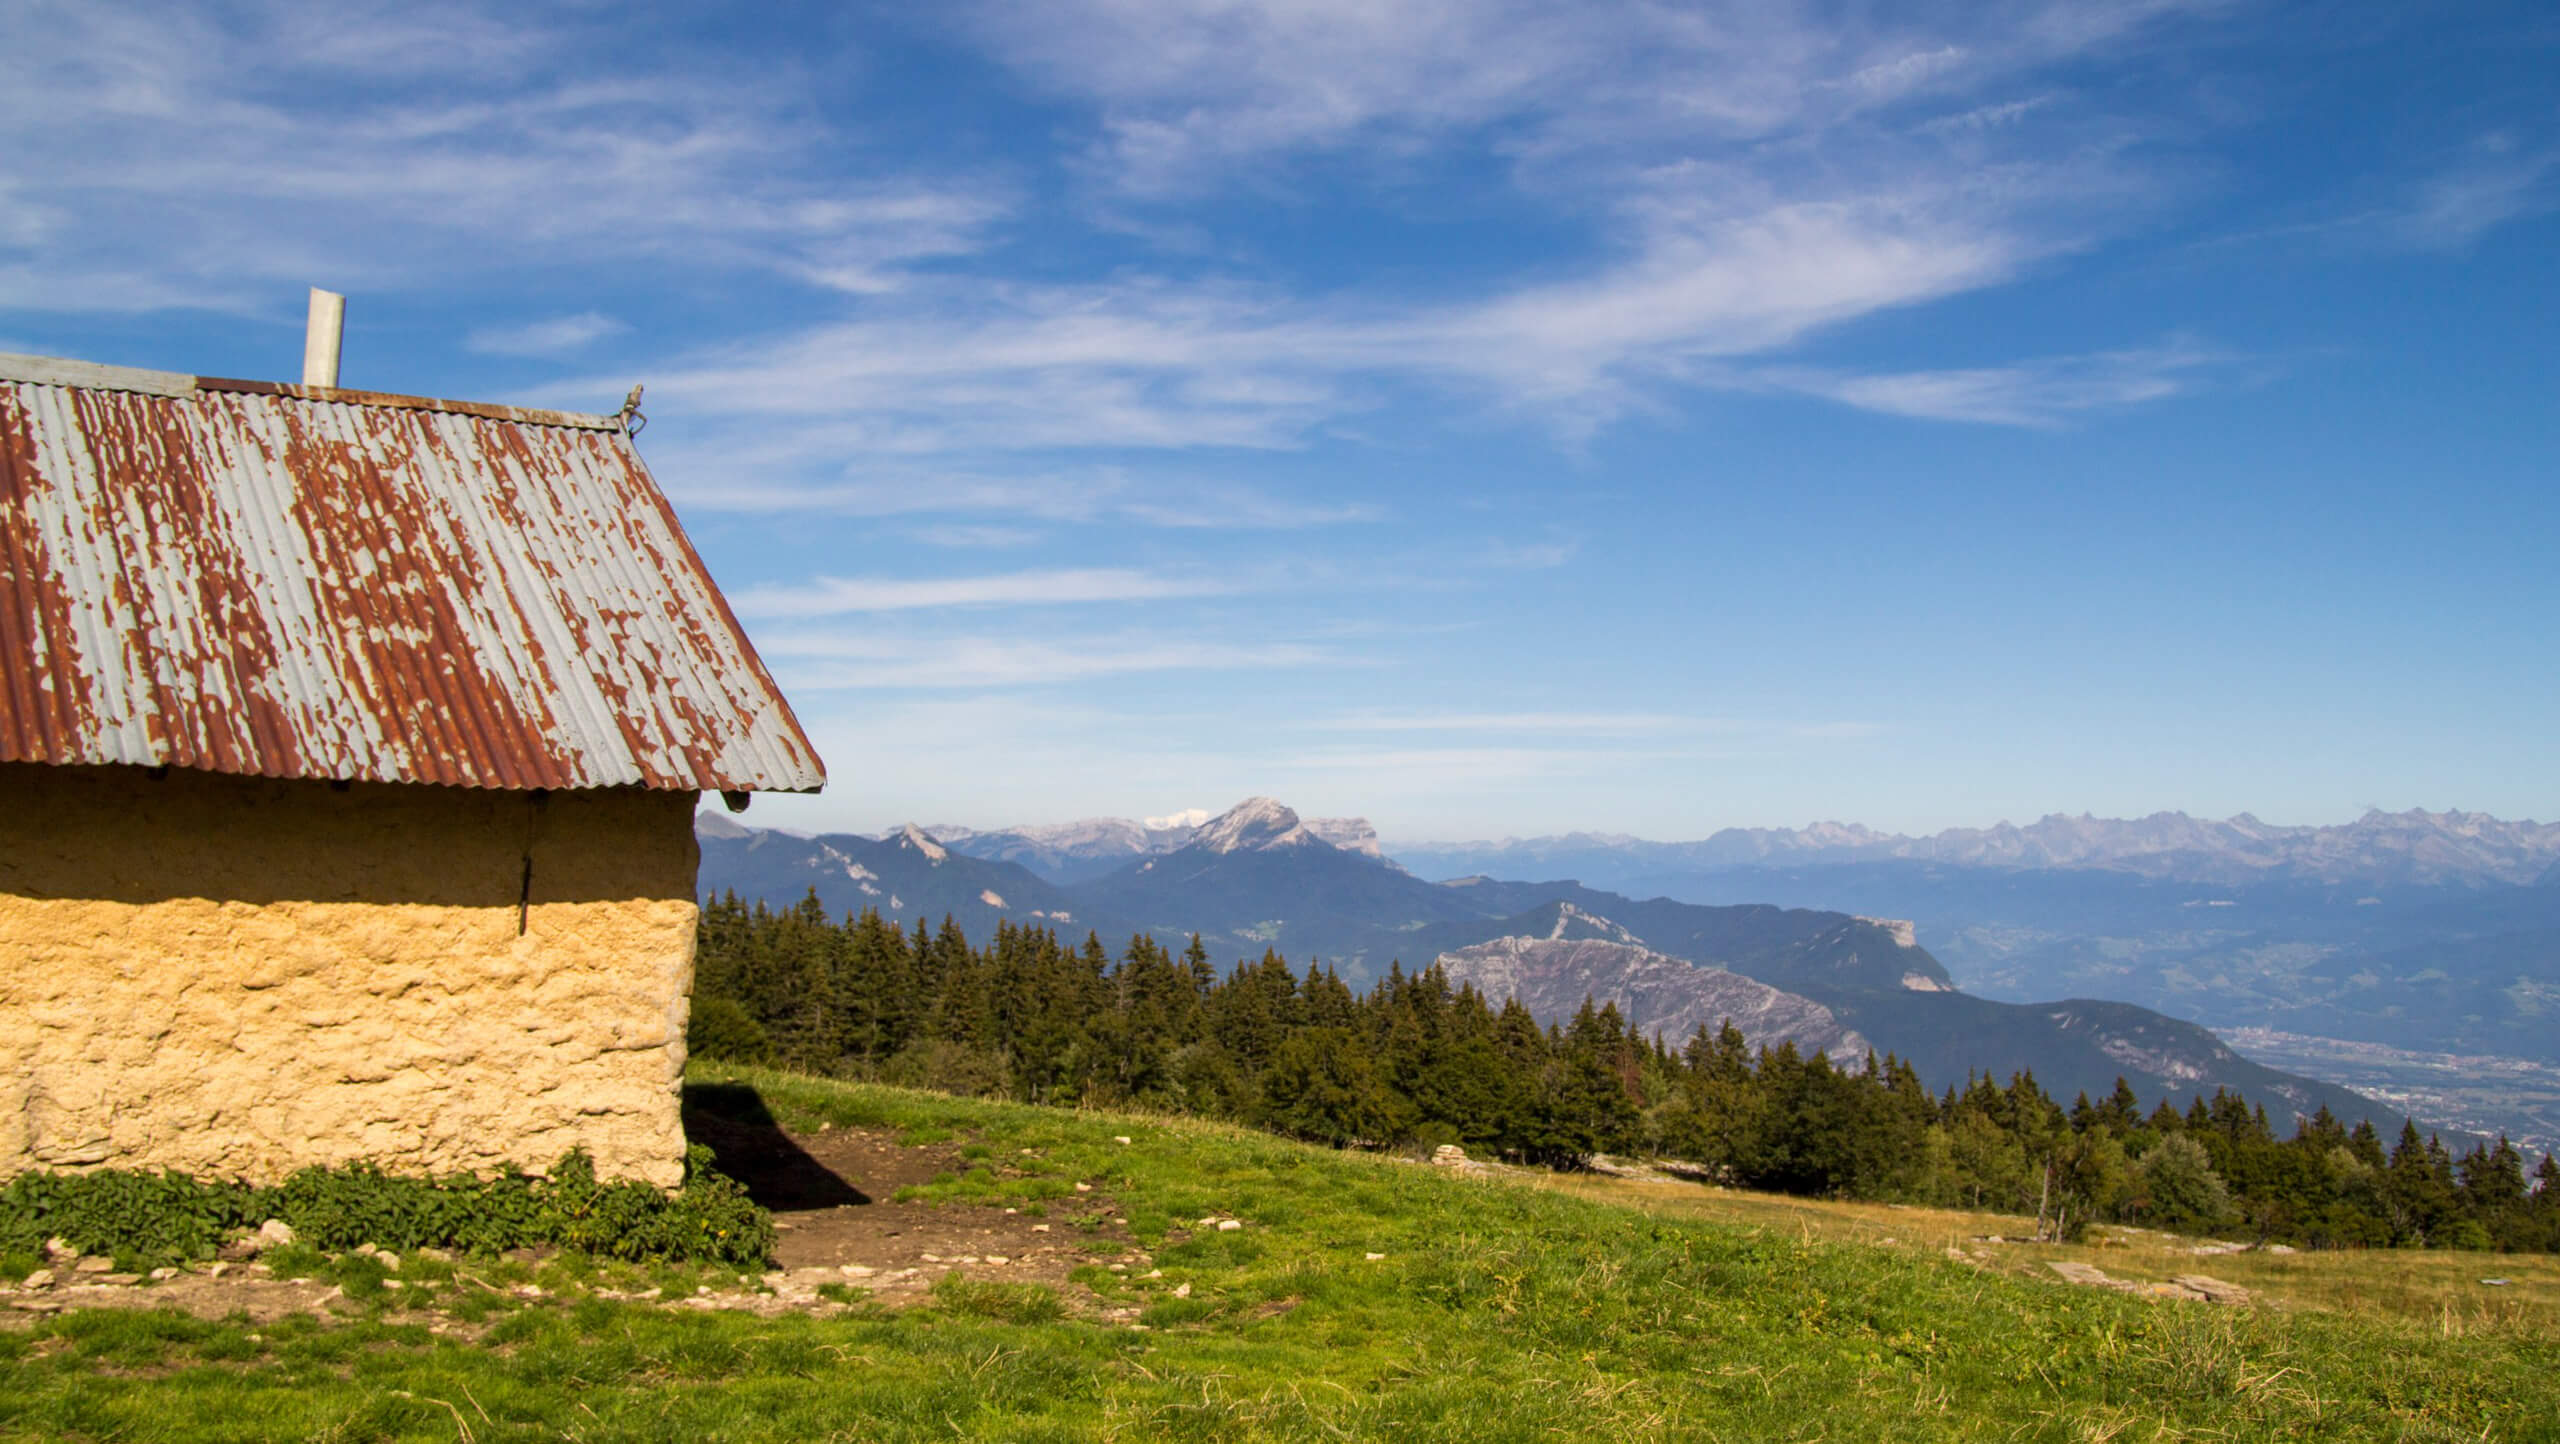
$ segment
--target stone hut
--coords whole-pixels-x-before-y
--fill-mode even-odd
[[[366,1160],[409,1173],[543,1168],[582,1146],[604,1175],[675,1184],[685,1148],[677,1109],[697,921],[692,816],[702,792],[815,791],[823,767],[641,462],[626,416],[581,415],[0,356],[0,1171],[113,1165],[272,1181],[304,1165]]]

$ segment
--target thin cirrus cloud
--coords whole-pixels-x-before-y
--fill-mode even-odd
[[[557,357],[579,352],[606,338],[630,331],[626,323],[597,311],[588,311],[512,327],[484,328],[473,332],[466,340],[466,349],[483,354],[525,357]]]
[[[0,266],[0,304],[35,310],[253,309],[282,282],[327,276],[342,287],[391,288],[470,271],[479,256],[525,261],[681,260],[688,268],[759,269],[828,289],[867,294],[892,287],[907,262],[974,252],[1014,203],[1002,186],[881,161],[855,177],[831,172],[846,140],[812,123],[789,67],[764,66],[752,77],[697,54],[681,69],[595,63],[616,48],[611,18],[467,5],[439,7],[431,22],[405,6],[359,3],[321,11],[271,0],[232,6],[98,6],[33,0],[0,22],[0,130],[47,139],[15,150],[7,196],[14,214],[77,220],[9,228],[23,254]],[[183,213],[187,245],[166,244],[171,213]]]
[[[1919,96],[1987,87],[2034,65],[2086,52],[2189,5],[2167,0],[2095,5],[2068,0],[1902,7],[1886,20],[1794,3],[1663,6],[1624,0],[1561,9],[1529,0],[1426,0],[1391,6],[1273,0],[985,0],[957,11],[975,39],[1049,92],[1097,106],[1099,126],[1089,162],[1113,188],[1142,196],[1237,183],[1239,158],[1357,149],[1391,158],[1433,148],[1497,124],[1506,127],[1504,153],[1551,176],[1589,170],[1589,158],[1700,138],[1745,143],[1832,127]]]
[[[1872,411],[1919,419],[2049,428],[2084,414],[2167,399],[2215,379],[2227,366],[2229,359],[2195,342],[2180,339],[2158,347],[2034,361],[2009,366],[1906,372],[1854,373],[1806,367],[1762,367],[1748,374],[1765,387],[1822,397]]]
[[[2414,250],[2460,251],[2497,226],[2560,206],[2560,147],[2529,148],[2502,131],[2478,138],[2460,156],[2421,182],[2407,205],[2384,219],[2381,232],[2400,246]]]
[[[1263,671],[1349,664],[1326,648],[1293,641],[1239,642],[1137,635],[1059,640],[977,637],[914,639],[795,633],[763,641],[761,651],[780,660],[785,686],[815,690],[1005,688],[1077,682],[1118,675],[1206,671]]]
[[[1877,724],[1857,721],[1777,722],[1659,712],[1458,712],[1357,714],[1312,720],[1305,724],[1307,730],[1360,734],[1434,733],[1646,737],[1688,736],[1749,737],[1781,737],[1814,740],[1848,740],[1872,736],[1881,730]]]
[[[1302,448],[1417,390],[1532,422],[1575,442],[1679,389],[1770,390],[1733,366],[1854,320],[2008,282],[2142,210],[2158,190],[2109,116],[2047,84],[2011,94],[2044,64],[2097,51],[2189,6],[2040,3],[1923,8],[1887,26],[1782,6],[1674,12],[1639,4],[1589,6],[1568,16],[1527,4],[1358,6],[1101,0],[1052,6],[978,5],[961,12],[968,35],[1038,85],[1091,110],[1106,184],[1173,204],[1232,186],[1244,159],[1354,153],[1369,160],[1467,151],[1507,164],[1516,198],[1591,237],[1578,263],[1490,268],[1430,299],[1299,287],[1187,265],[1179,277],[1133,265],[1097,281],[1029,284],[919,275],[857,316],[673,357],[654,387],[728,423],[726,436],[801,456],[989,455],[1082,448]],[[2040,362],[1961,375],[1799,374],[1799,389],[1852,407],[2002,425],[2045,425],[2062,413],[2146,404],[2179,388],[2039,379]]]
[[[749,587],[737,595],[734,604],[741,615],[755,618],[796,619],[933,609],[1146,601],[1228,595],[1246,589],[1239,579],[1201,575],[1177,576],[1129,569],[1071,568],[972,576],[906,579],[823,577],[802,585]]]
[[[1452,712],[1444,713],[1363,714],[1313,720],[1306,724],[1310,730],[1356,733],[1449,732],[1495,732],[1642,735],[1714,730],[1726,725],[1717,720],[1672,714],[1639,712]]]
[[[1906,189],[1889,195],[1779,204],[1735,212],[1691,194],[1655,205],[1636,253],[1577,277],[1499,289],[1478,298],[1415,308],[1381,300],[1311,301],[1224,286],[1210,293],[1114,283],[961,299],[927,287],[896,299],[883,319],[846,322],[673,362],[652,389],[728,419],[738,435],[799,454],[997,452],[1089,447],[1290,449],[1378,404],[1375,380],[1412,383],[1523,410],[1574,436],[1615,421],[1656,385],[1720,381],[1697,363],[1762,353],[1853,317],[1946,296],[2012,276],[2048,245],[1986,217],[1966,215],[1956,196]]]
[[[824,426],[779,436],[768,430],[741,439],[737,445],[686,443],[655,453],[677,496],[689,507],[740,513],[821,512],[860,517],[901,517],[978,513],[1063,523],[1132,522],[1171,529],[1218,530],[1289,530],[1379,521],[1388,514],[1378,503],[1297,500],[1222,479],[1187,474],[1139,475],[1119,467],[1044,468],[1020,473],[946,468],[884,469],[866,464],[856,475],[776,482],[773,474],[794,472],[814,460],[858,448],[856,440]]]

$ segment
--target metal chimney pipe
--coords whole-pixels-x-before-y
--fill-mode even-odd
[[[339,379],[345,299],[343,295],[313,288],[310,293],[302,385],[310,387],[337,388]]]

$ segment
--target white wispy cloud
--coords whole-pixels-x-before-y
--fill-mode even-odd
[[[1486,566],[1503,570],[1541,570],[1561,567],[1572,561],[1579,551],[1579,542],[1568,540],[1523,543],[1495,540],[1487,545],[1481,561]]]
[[[802,618],[929,609],[1141,601],[1226,595],[1245,589],[1237,578],[1202,575],[1178,576],[1127,569],[1089,568],[1040,570],[964,577],[922,578],[866,578],[822,577],[806,584],[754,586],[737,593],[734,603],[741,615],[759,618]]]
[[[1312,730],[1362,733],[1457,732],[1586,733],[1608,735],[1639,735],[1728,729],[1733,725],[1717,719],[1647,712],[1450,712],[1432,713],[1362,714],[1312,720],[1305,725]]]
[[[580,351],[607,337],[629,332],[628,324],[597,311],[588,311],[512,327],[483,328],[473,331],[466,341],[467,349],[484,354],[537,357],[563,356]]]
[[[1790,722],[1655,712],[1479,712],[1362,713],[1308,720],[1306,730],[1349,733],[1503,733],[1621,737],[1709,736],[1723,738],[1789,738],[1807,740],[1849,740],[1873,736],[1883,729],[1876,723],[1856,721]]]
[[[2196,343],[2177,341],[2159,347],[2038,360],[2008,366],[1891,373],[1857,373],[1807,367],[1770,366],[1749,373],[1759,382],[1780,389],[1819,396],[1859,408],[1912,418],[2048,428],[2080,415],[2162,400],[2192,389],[2215,376],[2227,359]]]
[[[0,306],[91,311],[187,306],[255,309],[279,280],[391,289],[488,265],[646,257],[702,266],[755,267],[858,293],[885,289],[905,262],[972,251],[1011,204],[1000,187],[881,164],[868,180],[829,173],[845,142],[826,131],[799,76],[769,64],[752,76],[696,54],[681,68],[632,63],[608,16],[454,4],[426,14],[393,4],[185,6],[103,6],[30,0],[0,17],[0,131],[44,141],[14,148],[8,210],[31,219],[11,227],[22,254],[0,266]]]
[[[1972,213],[1961,194],[1911,189],[1814,201],[1738,202],[1710,174],[1658,178],[1641,202],[1641,240],[1634,253],[1575,277],[1500,289],[1478,299],[1418,307],[1381,298],[1312,301],[1237,285],[1183,288],[1144,282],[1011,290],[914,288],[879,309],[883,314],[680,360],[651,380],[652,393],[725,418],[747,443],[806,455],[1031,451],[1085,448],[1299,447],[1324,426],[1378,404],[1377,380],[1423,384],[1539,417],[1568,433],[1583,433],[1624,413],[1648,386],[1720,379],[1695,363],[1760,354],[1842,321],[1983,286],[2012,275],[2049,245]],[[562,389],[587,394],[607,384],[593,378]]]
[[[1534,163],[1649,146],[1748,141],[1827,127],[1923,93],[1985,87],[2031,66],[2098,47],[2170,11],[2208,7],[2165,1],[2012,0],[1984,5],[1914,5],[1877,17],[1792,1],[1664,6],[1637,0],[1600,0],[1563,10],[1531,0],[1422,0],[1387,6],[1304,0],[987,0],[960,10],[978,41],[1051,91],[1098,106],[1101,132],[1092,161],[1121,190],[1144,194],[1239,182],[1268,170],[1235,164],[1242,158],[1354,149],[1392,159],[1499,123],[1510,155]]]
[[[2528,147],[2506,132],[2481,136],[2454,159],[2419,184],[2408,205],[2384,218],[2383,232],[2398,245],[2417,250],[2459,251],[2496,226],[2560,206],[2560,147]]]
[[[940,523],[910,527],[905,534],[928,545],[956,549],[1006,549],[1033,545],[1042,539],[1042,533],[1032,528],[989,524]]]
[[[1131,636],[1058,640],[1016,639],[980,636],[922,639],[788,633],[760,641],[760,651],[779,661],[784,685],[797,689],[956,689],[1014,687],[1081,681],[1116,675],[1194,671],[1261,671],[1347,664],[1345,659],[1319,646],[1289,641],[1235,642],[1192,638]]]
[[[772,478],[804,475],[812,464],[861,449],[857,426],[838,426],[819,419],[778,432],[769,425],[742,428],[734,438],[717,426],[718,439],[678,443],[652,452],[687,508],[742,512],[826,512],[859,517],[901,517],[985,513],[1050,522],[1133,522],[1179,530],[1289,530],[1380,521],[1386,510],[1375,503],[1314,501],[1278,496],[1258,487],[1180,472],[1140,474],[1121,467],[1038,468],[1010,473],[994,469],[884,468],[867,462],[851,474],[797,481]],[[549,392],[564,405],[594,395],[593,383]],[[666,394],[666,387],[652,381],[651,396]]]
[[[1350,154],[1390,167],[1398,154],[1466,150],[1506,163],[1519,196],[1590,237],[1578,258],[1472,277],[1418,302],[1405,292],[1311,291],[1184,257],[1178,268],[1061,285],[918,279],[846,318],[674,358],[652,386],[730,422],[735,435],[818,454],[981,456],[1075,448],[1297,448],[1359,426],[1364,415],[1420,392],[1579,440],[1682,389],[1764,386],[1728,363],[1770,356],[1854,320],[2008,282],[2142,208],[2152,188],[2104,117],[2037,79],[2040,65],[2094,52],[2183,5],[2035,0],[1922,8],[1887,23],[1789,5],[1669,9],[1649,4],[1422,3],[1387,7],[1274,0],[1065,0],[1053,5],[978,4],[963,11],[972,36],[1042,86],[1093,111],[1093,165],[1148,214],[1257,176],[1295,156]],[[1953,392],[2019,388],[2035,379],[2029,362],[2008,374],[1806,384],[1852,405],[2006,424],[2071,406],[2062,378],[2034,406],[1968,402]]]
[[[1276,770],[1318,773],[1335,785],[1372,778],[1409,786],[1424,779],[1489,781],[1593,776],[1664,764],[1727,761],[1753,754],[1733,747],[1601,747],[1585,743],[1567,746],[1473,746],[1333,748],[1275,757],[1267,764]]]

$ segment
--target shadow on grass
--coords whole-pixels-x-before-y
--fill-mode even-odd
[[[754,1087],[739,1083],[686,1083],[682,1095],[683,1122],[689,1142],[710,1146],[718,1171],[742,1183],[755,1203],[773,1212],[793,1212],[872,1203],[872,1198],[817,1160],[790,1139]]]

